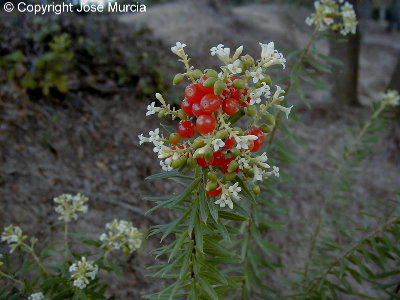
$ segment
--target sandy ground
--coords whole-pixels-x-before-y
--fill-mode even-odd
[[[23,99],[2,99],[0,144],[1,148],[0,184],[2,213],[0,225],[18,224],[29,233],[44,238],[56,234],[52,225],[57,221],[53,209],[52,198],[63,192],[82,192],[90,197],[90,209],[88,214],[73,225],[73,230],[84,231],[96,236],[102,232],[105,223],[115,218],[130,219],[142,229],[172,218],[168,210],[145,218],[142,213],[152,205],[142,199],[147,195],[173,193],[174,185],[167,182],[144,182],[145,177],[159,171],[158,163],[150,147],[139,147],[136,135],[158,126],[158,120],[144,117],[146,103],[136,101],[131,96],[122,94],[111,98],[84,98],[80,95],[70,95],[64,105],[37,105]],[[162,39],[167,48],[178,40],[187,43],[194,65],[201,67],[215,66],[216,61],[208,55],[210,47],[220,43],[234,47],[243,44],[250,54],[258,55],[259,49],[258,42],[274,41],[282,48],[295,48],[304,45],[307,29],[302,22],[307,14],[306,10],[270,5],[260,5],[236,8],[230,13],[219,15],[212,9],[200,4],[187,3],[156,6],[149,9],[148,13],[136,16],[123,16],[122,22],[143,22],[152,28],[156,36]],[[311,103],[326,103],[325,107],[309,110],[299,109],[303,123],[294,125],[293,129],[303,145],[291,145],[302,163],[288,167],[287,171],[295,178],[294,184],[283,187],[293,195],[285,199],[277,199],[289,208],[288,214],[280,217],[288,223],[288,232],[271,233],[270,238],[285,250],[278,258],[284,266],[274,282],[289,278],[293,268],[301,267],[306,253],[306,242],[321,204],[320,196],[325,187],[320,177],[323,171],[331,166],[328,154],[338,154],[343,145],[344,127],[349,124],[354,116],[366,116],[365,108],[337,108],[328,93],[316,93],[308,92]],[[363,164],[357,188],[352,199],[362,199],[367,203],[393,196],[394,188],[400,188],[400,154],[399,124],[387,130],[368,161]],[[391,36],[382,34],[383,27],[369,26],[369,31],[364,35],[361,56],[361,79],[359,87],[363,103],[367,98],[383,90],[395,65],[395,53],[400,50],[398,34]],[[148,252],[159,244],[155,238],[150,238],[143,254],[132,256],[125,268],[126,276],[122,281],[112,280],[112,286],[120,299],[137,299],[143,294],[158,288],[160,282],[144,277],[145,267],[154,264],[154,259]],[[320,44],[322,51],[328,51],[326,44]]]

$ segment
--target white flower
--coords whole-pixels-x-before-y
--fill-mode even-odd
[[[237,161],[239,165],[239,169],[243,170],[244,169],[250,169],[249,160],[247,158],[243,157],[238,160]]]
[[[285,97],[280,95],[285,93],[285,92],[280,86],[276,85],[276,91],[273,96],[273,102],[276,103],[274,102],[279,102],[283,101],[284,98]]]
[[[42,292],[37,292],[39,293],[34,293],[30,295],[27,299],[28,300],[45,300],[45,297]]]
[[[272,42],[267,43],[269,44],[264,44],[260,43],[260,45],[262,49],[261,54],[261,58],[264,66],[267,67],[277,64],[281,64],[285,69],[285,65],[286,61],[282,53],[280,53],[276,50],[274,48],[274,43]]]
[[[236,148],[239,149],[248,149],[248,143],[249,141],[253,141],[258,139],[258,137],[254,135],[247,135],[243,136],[236,136],[235,138],[236,144],[237,142]]]
[[[212,56],[214,56],[218,53],[217,52],[221,51],[224,47],[224,45],[220,44],[216,46],[211,48],[210,51]]]
[[[388,103],[386,104],[392,106],[396,106],[400,104],[400,96],[398,91],[394,90],[389,90],[385,93],[381,93],[380,96],[381,101]]]
[[[231,209],[233,209],[233,203],[231,199],[226,197],[227,196],[223,193],[219,199],[215,201],[215,204],[219,205],[222,208],[226,206],[226,205]]]
[[[212,141],[212,144],[214,148],[214,151],[218,151],[220,147],[221,148],[225,146],[225,143],[220,139],[216,139]]]
[[[176,42],[176,45],[172,47],[171,46],[171,51],[178,56],[182,58],[185,54],[184,51],[184,47],[186,47],[186,44],[180,42]]]
[[[262,68],[261,67],[257,68],[254,72],[250,72],[250,74],[253,79],[253,83],[257,83],[258,81],[263,79],[264,77],[262,73]]]
[[[254,165],[253,168],[254,175],[253,179],[254,183],[256,181],[261,181],[263,180],[263,176],[265,172],[265,171],[259,168],[258,166]]]
[[[136,250],[140,248],[143,239],[143,235],[137,228],[133,226],[132,222],[130,222],[123,220],[118,220],[114,219],[111,223],[106,223],[106,228],[108,232],[101,234],[100,239],[102,242],[102,247],[106,249],[111,251],[118,250],[122,250],[125,254],[129,254]]]
[[[274,176],[279,177],[279,167],[273,166],[273,168],[272,172]]]
[[[238,74],[242,72],[242,69],[238,66],[240,66],[240,60],[237,59],[237,60],[233,62],[234,63],[228,65],[227,67],[231,73],[236,74]]]
[[[235,184],[230,186],[228,189],[228,191],[232,194],[230,195],[236,198],[239,198],[238,193],[242,190],[241,187],[238,186],[239,183],[237,181]]]
[[[143,136],[143,134],[141,134],[137,137],[139,137],[139,144],[141,145],[146,142],[150,142],[150,139],[146,137]]]
[[[71,280],[73,280],[73,285],[78,288],[80,289],[84,289],[90,282],[90,280],[94,280],[97,274],[98,270],[98,266],[92,261],[87,261],[85,257],[82,257],[81,260],[75,263],[70,266],[69,271],[71,274]]]
[[[290,114],[291,110],[293,107],[293,105],[289,107],[288,108],[280,105],[275,105],[275,107],[284,112],[287,118],[288,118],[289,114]]]
[[[259,104],[261,102],[261,98],[260,98],[262,94],[263,93],[259,92],[255,91],[257,92],[251,92],[249,95],[250,100],[249,103],[250,105]]]
[[[151,104],[147,106],[147,109],[146,116],[152,115],[159,112],[160,110],[161,112],[161,108],[155,106],[155,102],[152,102]]]
[[[10,247],[10,253],[14,252],[16,248],[17,248],[22,245],[27,238],[27,236],[23,234],[22,229],[18,226],[8,225],[4,230],[1,236],[1,240],[2,242],[6,242]]]
[[[76,220],[78,216],[77,214],[81,212],[82,213],[87,213],[88,207],[87,203],[89,198],[79,193],[77,195],[63,194],[53,199],[56,204],[60,204],[55,207],[55,211],[60,214],[58,219],[68,223],[72,220]]]

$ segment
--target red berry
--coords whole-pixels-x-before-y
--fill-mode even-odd
[[[195,129],[194,125],[191,121],[183,120],[179,123],[178,127],[178,131],[179,135],[183,138],[191,138],[193,137],[195,133]]]
[[[190,116],[194,116],[193,112],[192,111],[192,103],[189,102],[187,98],[184,98],[184,99],[181,104],[181,107],[183,111],[184,111],[186,115]]]
[[[210,161],[206,161],[206,159],[202,157],[196,159],[198,165],[202,167],[207,167],[211,165],[213,161],[213,157]]]
[[[221,102],[218,96],[213,94],[208,94],[204,96],[203,96],[200,102],[200,106],[203,111],[207,114],[210,114],[218,110],[221,105]]]
[[[203,84],[207,79],[207,77],[206,76],[202,76],[198,83],[199,83],[199,87],[202,92],[206,94],[212,94],[214,92],[214,88],[212,87],[204,87]]]
[[[259,129],[257,128],[253,128],[247,133],[250,135],[254,135],[258,137],[258,139],[254,141],[254,145],[253,149],[249,150],[252,152],[257,152],[265,142],[266,138],[264,133]]]
[[[240,100],[241,96],[241,94],[240,90],[232,86],[228,86],[228,88],[223,91],[222,95],[226,98],[233,98],[237,100]]]
[[[193,103],[192,108],[192,114],[197,117],[199,117],[201,115],[205,114],[202,110],[199,103]]]
[[[229,115],[234,115],[238,112],[240,108],[240,104],[239,101],[233,98],[228,98],[224,100],[222,105],[222,109],[224,112],[225,113]]]
[[[216,125],[216,121],[213,116],[207,115],[202,115],[198,117],[196,121],[196,125],[197,131],[201,133],[202,134],[207,134],[212,132],[213,131],[214,131]]]
[[[199,103],[204,94],[200,89],[200,85],[198,84],[189,84],[185,89],[185,90],[184,94],[190,103]]]
[[[230,149],[233,148],[236,143],[236,141],[234,137],[229,137],[231,138],[228,138],[225,142],[224,148],[226,149]]]
[[[250,101],[250,97],[246,97],[248,93],[248,90],[247,89],[243,89],[242,96],[243,94],[243,98],[240,103],[242,105],[240,106],[246,107]]]
[[[219,167],[223,165],[225,161],[225,157],[224,153],[220,150],[219,150],[213,153],[213,161],[212,166],[217,167]]]
[[[216,188],[216,189],[210,191],[206,191],[208,192],[206,193],[212,197],[215,197],[219,195],[220,193],[221,195],[222,189],[220,189]]]

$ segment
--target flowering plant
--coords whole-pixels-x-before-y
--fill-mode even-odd
[[[161,240],[171,234],[175,234],[176,238],[174,242],[155,251],[157,256],[169,253],[169,264],[160,265],[154,276],[166,278],[176,278],[176,282],[159,293],[147,296],[153,299],[167,298],[172,299],[177,295],[186,296],[190,299],[206,298],[221,299],[230,293],[243,293],[248,296],[252,284],[246,267],[249,255],[256,257],[248,248],[253,225],[252,215],[260,188],[258,183],[271,176],[279,176],[279,167],[267,164],[267,153],[261,151],[267,137],[274,129],[276,112],[282,112],[288,117],[292,108],[283,105],[285,91],[277,85],[273,88],[272,80],[268,73],[268,68],[275,65],[281,65],[284,69],[286,60],[275,48],[273,42],[261,44],[261,57],[257,60],[249,55],[242,55],[243,47],[238,47],[232,55],[230,49],[220,44],[210,49],[211,55],[216,57],[223,63],[218,70],[209,69],[202,71],[190,66],[190,59],[185,50],[186,45],[179,42],[171,50],[185,66],[185,72],[174,77],[173,84],[180,84],[185,78],[190,81],[184,90],[184,97],[179,110],[170,107],[161,94],[155,94],[160,106],[153,102],[148,107],[147,116],[157,113],[159,117],[169,116],[180,119],[177,130],[164,126],[169,136],[162,134],[159,128],[150,131],[148,136],[139,135],[140,144],[152,143],[160,161],[160,165],[165,172],[149,177],[153,179],[175,177],[191,180],[181,194],[170,197],[149,197],[158,204],[149,211],[168,206],[179,211],[180,215],[176,220],[167,225],[156,226],[151,234],[163,233]],[[247,240],[240,255],[226,242],[240,235]],[[257,235],[256,240],[265,251],[269,251],[273,247],[264,241]],[[242,221],[243,225],[239,231],[232,222]],[[194,176],[188,175],[194,170]],[[244,203],[239,200],[245,199]]]
[[[0,278],[7,279],[7,284],[0,291],[1,298],[12,299],[42,300],[49,299],[109,299],[107,295],[108,286],[99,282],[98,274],[99,270],[117,272],[118,268],[113,259],[109,257],[109,253],[122,249],[125,254],[129,254],[139,249],[142,243],[143,233],[134,227],[132,223],[124,220],[116,220],[105,225],[108,232],[101,234],[98,240],[90,240],[83,234],[79,234],[84,239],[70,239],[74,236],[68,232],[68,224],[73,220],[77,220],[80,213],[86,213],[88,209],[88,198],[81,194],[74,195],[64,194],[53,199],[56,205],[55,210],[59,215],[58,219],[64,223],[64,245],[60,248],[59,243],[54,243],[42,248],[38,255],[36,247],[39,239],[32,237],[27,244],[28,237],[19,226],[8,225],[1,235],[1,241],[6,243],[10,248],[9,254],[0,255]],[[24,263],[18,269],[15,258],[8,255],[17,251],[23,258]],[[73,243],[85,248],[85,252],[74,251],[69,245],[69,240],[79,243]],[[94,252],[87,250],[88,245],[96,248]]]

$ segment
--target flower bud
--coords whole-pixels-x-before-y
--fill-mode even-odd
[[[218,75],[217,71],[216,71],[212,69],[207,69],[206,71],[205,69],[205,74],[207,78],[213,77],[216,78],[218,77]]]
[[[259,195],[261,191],[260,187],[258,185],[254,185],[253,187],[253,191],[255,195]]]
[[[275,126],[276,120],[275,116],[271,114],[266,114],[264,117],[264,118],[269,125]]]
[[[194,70],[191,72],[191,74],[195,79],[198,79],[202,77],[203,75],[202,71],[198,69]]]
[[[190,156],[187,160],[187,165],[190,169],[194,169],[197,165],[197,162],[195,158],[191,157]]]
[[[239,135],[243,135],[243,131],[239,126],[238,128],[237,126],[233,128],[233,130],[239,132]]]
[[[175,144],[175,145],[179,143],[181,137],[180,136],[178,133],[171,133],[169,137],[169,143],[174,144]]]
[[[234,148],[230,150],[230,154],[235,157],[239,156],[241,153],[241,151],[239,149],[235,148]]]
[[[206,185],[206,191],[211,191],[217,188],[218,187],[218,183],[216,182],[209,181]]]
[[[209,172],[207,175],[208,179],[213,182],[217,182],[218,178],[215,172]]]
[[[198,149],[194,152],[193,157],[195,158],[199,158],[204,157],[205,153],[205,151],[204,147]]]
[[[242,57],[242,61],[244,62],[247,67],[249,67],[253,66],[255,61],[254,60],[250,55],[246,55]]]
[[[225,88],[226,88],[226,84],[221,80],[216,80],[216,82],[214,84],[214,94],[217,95],[221,95]]]
[[[158,117],[161,118],[165,118],[167,115],[167,111],[165,109],[161,109],[158,114]]]
[[[205,144],[203,137],[197,137],[193,142],[192,147],[193,145],[193,148],[197,149],[203,147]]]
[[[179,168],[185,165],[187,160],[187,158],[186,157],[182,157],[178,159],[173,161],[171,165],[173,169]]]
[[[245,84],[244,80],[240,79],[235,79],[233,83],[233,86],[238,89],[242,89],[245,88]]]
[[[185,120],[187,119],[187,115],[185,113],[182,109],[179,109],[177,112],[177,117],[181,119],[181,120]]]
[[[230,162],[228,166],[228,172],[231,173],[235,171],[237,168],[238,170],[239,165],[237,161],[235,160],[234,160]]]
[[[267,125],[268,124],[263,124],[258,128],[265,133],[269,133],[273,131],[273,126]]]
[[[209,148],[208,148],[205,150],[204,157],[206,160],[206,161],[210,161],[213,157],[213,153],[211,149]]]
[[[244,108],[246,115],[250,116],[248,117],[253,117],[257,114],[257,110],[255,106],[251,105],[248,106]]]
[[[218,139],[224,140],[227,137],[228,133],[226,130],[221,130],[217,132],[215,136]]]
[[[210,78],[206,78],[208,79],[204,81],[203,86],[206,87],[214,87],[214,85],[217,80],[215,77],[208,77]]]
[[[182,82],[184,78],[184,75],[179,73],[175,75],[173,81],[173,85],[176,85]]]
[[[224,174],[224,177],[223,177],[225,181],[231,181],[235,179],[236,178],[236,174],[234,173],[228,173]]]

